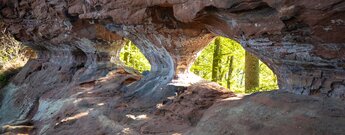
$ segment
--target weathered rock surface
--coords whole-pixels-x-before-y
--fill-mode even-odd
[[[294,93],[308,95],[320,95],[344,99],[344,56],[345,52],[344,45],[345,39],[342,34],[345,30],[344,13],[345,5],[343,0],[319,1],[306,0],[302,1],[282,0],[277,1],[263,0],[251,0],[247,1],[235,0],[203,0],[199,1],[187,0],[148,0],[144,1],[132,0],[118,0],[114,1],[102,0],[85,1],[81,0],[67,1],[56,0],[52,1],[37,0],[33,1],[11,1],[1,0],[1,16],[8,24],[8,29],[20,40],[35,48],[40,52],[46,50],[39,46],[47,47],[49,43],[56,46],[55,50],[71,50],[78,47],[75,42],[81,39],[87,39],[91,41],[98,39],[107,41],[117,39],[116,34],[134,41],[146,56],[152,65],[152,73],[165,81],[154,81],[152,74],[145,81],[141,81],[134,87],[139,89],[128,93],[135,93],[144,89],[151,89],[151,93],[165,93],[166,90],[158,91],[173,78],[174,73],[187,72],[196,54],[209,42],[212,35],[222,35],[237,40],[249,51],[253,53],[269,65],[278,76],[281,90],[289,91]],[[144,82],[153,83],[157,86],[142,88]],[[94,28],[89,28],[97,26],[102,29],[100,33]],[[37,45],[43,42],[46,45]]]
[[[140,115],[141,111],[152,115],[156,104],[161,103],[184,87],[193,86],[195,76],[189,73],[189,68],[200,51],[204,48],[213,37],[219,35],[234,39],[241,43],[246,50],[256,55],[278,75],[280,90],[296,94],[280,94],[271,96],[257,95],[236,102],[243,108],[255,106],[253,100],[257,98],[278,103],[266,104],[257,104],[268,114],[272,114],[272,122],[284,127],[284,121],[292,133],[305,133],[309,131],[317,134],[332,133],[337,134],[344,131],[338,127],[344,123],[343,115],[344,111],[340,110],[337,120],[333,118],[333,113],[315,106],[323,107],[325,104],[339,108],[344,108],[345,92],[345,38],[343,34],[345,30],[345,0],[330,0],[326,1],[316,0],[194,0],[34,0],[0,0],[0,18],[6,22],[7,28],[17,39],[35,50],[38,58],[29,62],[17,76],[1,91],[0,124],[5,132],[17,128],[3,125],[21,125],[18,130],[31,131],[35,134],[53,133],[64,134],[75,133],[76,128],[82,134],[94,133],[99,134],[103,133],[108,134],[118,133],[129,134],[159,133],[163,134],[172,132],[154,131],[148,126],[144,131],[135,129],[131,122],[116,118],[118,114],[122,114],[127,110],[121,110],[127,103],[135,109],[131,111]],[[112,54],[117,57],[124,38],[132,40],[144,54],[151,64],[152,68],[150,74],[138,80],[137,74],[116,75],[113,80],[99,81],[116,70],[121,69],[120,62],[116,65],[108,63]],[[253,131],[241,126],[233,126],[233,131],[223,130],[228,133],[251,134],[255,131],[271,133],[285,131],[279,127],[272,127],[268,121],[260,124],[247,127],[255,130]],[[203,129],[207,132],[212,131],[201,124],[213,121],[206,118],[222,116],[210,109],[201,122],[192,122],[198,126],[187,134],[198,133]],[[250,115],[256,112],[255,107],[245,111],[242,117],[229,114],[229,121],[242,121],[248,114],[248,121],[258,121]],[[323,122],[335,128],[324,127],[314,132],[315,128],[308,125],[302,125],[291,119],[297,117],[321,127]],[[236,111],[236,106],[222,104],[223,113]],[[277,114],[293,108],[301,111],[285,116],[281,116]],[[181,122],[181,128],[174,128],[180,132],[188,131],[186,122]],[[87,91],[98,91],[102,92],[89,99]],[[214,130],[215,135],[223,133],[222,128],[227,124]],[[291,125],[300,125],[301,129],[292,131]],[[266,105],[280,106],[276,111]],[[298,102],[298,108],[290,103],[291,100]],[[81,106],[76,98],[82,94]],[[258,118],[266,117],[266,113],[261,113]],[[287,100],[273,98],[286,96]],[[181,112],[177,106],[172,112]],[[171,124],[169,120],[158,124]],[[128,117],[137,119],[137,115]],[[267,128],[275,128],[271,132]],[[173,82],[179,82],[177,87]],[[198,97],[202,101],[205,97]],[[104,106],[100,103],[112,105]],[[69,123],[73,128],[68,128]],[[222,126],[214,124],[210,126]]]
[[[288,135],[294,134],[295,135],[303,135],[307,134],[324,135],[328,134],[337,135],[345,134],[345,113],[344,102],[339,102],[333,99],[325,99],[317,97],[310,97],[299,95],[294,95],[289,93],[271,92],[265,92],[251,95],[239,100],[231,100],[231,98],[227,101],[223,101],[209,108],[207,112],[205,112],[203,117],[195,128],[186,133],[192,135],[207,135],[214,134],[218,135],[231,134],[237,135],[244,134],[258,134],[273,135],[277,134]]]
[[[140,134],[159,134],[163,135],[172,134],[222,135],[223,134],[279,134],[324,134],[341,135],[345,132],[343,127],[345,126],[345,103],[335,99],[327,98],[314,97],[277,92],[270,92],[260,93],[248,96],[236,96],[232,93],[226,92],[214,83],[206,83],[194,85],[183,91],[177,96],[172,97],[154,107],[138,107],[134,104],[121,100],[123,93],[119,92],[114,92],[113,88],[119,89],[119,83],[124,82],[128,84],[132,82],[138,78],[120,69],[92,83],[87,83],[73,89],[70,89],[68,94],[57,91],[45,94],[39,101],[36,108],[29,121],[18,123],[15,125],[6,125],[1,128],[1,133],[11,134],[18,133],[41,134],[72,134],[81,135],[104,134],[127,134],[131,135]],[[124,79],[119,80],[120,77]]]
[[[10,125],[2,124],[1,133],[19,133],[42,134],[75,134],[77,135],[88,134],[163,134],[182,133],[196,125],[204,112],[216,102],[226,98],[235,96],[232,92],[228,92],[215,83],[205,83],[192,86],[180,92],[179,96],[173,96],[154,107],[139,107],[132,103],[122,99],[124,93],[118,90],[124,86],[132,83],[141,77],[127,72],[123,69],[119,68],[93,82],[84,83],[66,90],[60,90],[50,91],[41,96],[32,109],[25,121],[15,121]],[[1,117],[1,120],[6,120],[6,117]],[[1,111],[6,112],[6,110]]]

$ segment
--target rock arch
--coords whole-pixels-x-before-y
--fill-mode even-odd
[[[174,17],[170,14],[156,15],[157,11],[152,14],[150,9],[157,7],[149,4],[144,8],[135,13],[141,14],[146,17],[139,20],[144,24],[153,24],[155,16],[163,16],[158,23],[168,25],[179,23],[190,24],[194,26],[200,25],[198,29],[206,29],[214,34],[232,38],[240,42],[245,49],[253,53],[269,65],[278,76],[281,90],[306,95],[320,95],[344,99],[343,80],[344,69],[340,62],[344,62],[343,55],[343,42],[341,37],[339,36],[344,28],[342,10],[332,10],[331,8],[335,6],[341,9],[342,3],[325,4],[324,2],[320,7],[315,4],[302,2],[285,2],[281,1],[277,2],[265,1],[243,3],[239,2],[225,1],[201,1],[199,2],[187,1],[183,3],[166,3],[162,6],[161,3],[153,5],[173,8],[156,8],[160,13],[173,12]],[[324,17],[317,17],[310,14],[322,14]],[[114,15],[112,20],[117,22],[118,16]],[[128,24],[139,22],[131,22],[128,18],[129,22],[124,22]],[[327,37],[327,35],[334,35],[334,37]],[[332,26],[332,30],[326,29]],[[193,45],[189,45],[191,49]]]
[[[63,110],[68,110],[78,96],[87,96],[87,88],[74,89],[74,86],[83,86],[96,80],[112,70],[115,66],[109,64],[109,54],[117,55],[123,41],[122,38],[127,38],[133,41],[148,59],[152,67],[151,72],[148,76],[126,86],[126,81],[131,75],[116,78],[120,84],[109,84],[105,91],[105,95],[111,95],[121,90],[125,93],[125,97],[141,102],[150,105],[155,105],[168,96],[174,94],[177,88],[167,87],[172,80],[179,79],[180,75],[188,75],[188,68],[195,59],[195,54],[208,44],[214,36],[219,35],[237,40],[244,48],[257,56],[264,62],[277,74],[281,91],[305,95],[313,95],[325,97],[330,106],[319,99],[315,104],[313,97],[297,97],[298,101],[307,106],[303,98],[313,101],[313,109],[321,113],[314,113],[322,116],[321,120],[326,119],[327,124],[338,126],[343,123],[343,103],[333,99],[345,100],[345,39],[343,35],[345,28],[345,0],[333,0],[323,1],[303,0],[299,1],[287,0],[111,0],[0,0],[0,19],[6,23],[7,29],[15,38],[36,50],[38,54],[38,59],[28,62],[21,72],[2,90],[1,99],[0,116],[8,116],[0,119],[0,125],[25,125],[35,120],[38,129],[37,133],[45,132],[46,121],[55,124],[55,115],[57,120],[61,121],[57,113]],[[85,116],[87,121],[96,127],[101,125],[90,116]],[[102,121],[110,119],[94,110],[95,115],[99,115]],[[327,128],[323,130],[342,133],[342,129],[334,131],[328,126],[320,125]],[[117,99],[111,99],[107,102],[118,103],[121,109],[121,106]],[[40,109],[49,111],[52,115],[41,113]],[[335,115],[341,118],[329,119],[328,115]],[[94,106],[85,101],[81,106]],[[294,94],[284,94],[294,100]],[[84,95],[78,95],[79,90],[84,90]],[[255,103],[258,99],[248,97]],[[318,118],[314,124],[319,124]],[[268,97],[261,95],[264,99]]]
[[[256,55],[269,66],[278,75],[281,91],[288,91],[296,94],[313,95],[345,99],[345,42],[343,36],[345,29],[344,0],[314,1],[310,0],[298,1],[281,0],[277,1],[265,0],[251,0],[247,1],[237,0],[174,0],[163,1],[151,0],[118,0],[114,1],[100,0],[89,1],[79,0],[71,0],[67,1],[59,0],[52,1],[38,0],[33,1],[23,0],[0,0],[1,18],[7,23],[9,31],[19,40],[35,49],[38,53],[38,59],[28,63],[13,81],[16,85],[17,92],[27,98],[27,102],[20,105],[18,113],[14,113],[9,119],[27,114],[38,96],[54,87],[77,82],[81,83],[90,81],[103,73],[111,46],[111,42],[116,41],[121,43],[122,37],[128,38],[136,44],[151,63],[152,69],[149,76],[130,86],[123,88],[129,95],[137,94],[150,102],[154,103],[175,92],[165,89],[165,86],[180,73],[188,73],[188,68],[195,58],[195,54],[208,44],[215,35],[221,35],[236,40],[242,44],[245,49]],[[25,95],[28,86],[35,87],[42,86],[35,95]],[[2,102],[9,102],[8,107],[16,103],[10,99]],[[51,86],[40,84],[43,80]]]

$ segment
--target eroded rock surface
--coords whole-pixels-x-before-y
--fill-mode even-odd
[[[333,99],[324,99],[317,97],[310,97],[299,95],[294,95],[289,93],[271,92],[267,92],[246,96],[240,100],[228,99],[228,101],[224,101],[210,108],[205,112],[203,117],[195,128],[185,134],[196,135],[204,135],[215,134],[219,135],[224,134],[261,134],[272,135],[276,134],[289,135],[293,134],[297,135],[310,134],[314,134],[318,135],[329,134],[339,135],[344,134],[345,129],[340,127],[345,127],[345,113],[344,102],[339,102]]]
[[[342,34],[345,30],[344,0],[314,1],[309,0],[297,1],[281,0],[277,1],[263,0],[236,1],[232,0],[203,0],[199,1],[187,0],[148,0],[144,1],[130,0],[121,0],[113,1],[101,0],[85,1],[81,0],[67,1],[46,1],[42,0],[30,1],[9,1],[1,0],[1,16],[8,24],[8,29],[20,40],[34,47],[43,42],[57,46],[57,50],[71,50],[77,47],[75,42],[84,38],[90,40],[99,39],[108,41],[119,35],[133,40],[143,52],[153,66],[152,73],[168,81],[156,82],[151,76],[147,77],[145,82],[154,82],[157,86],[146,89],[152,89],[153,93],[162,93],[162,91],[156,92],[172,79],[175,74],[188,72],[188,68],[194,60],[196,55],[210,40],[213,35],[222,35],[239,41],[246,49],[259,57],[270,66],[278,76],[281,90],[289,91],[294,93],[308,95],[321,95],[344,99],[344,38]],[[92,33],[97,30],[89,26],[102,28],[101,32]],[[137,88],[142,89],[142,80]],[[39,52],[45,50],[40,47]]]
[[[287,0],[154,0],[20,0],[0,0],[0,17],[7,25],[6,30],[13,34],[15,38],[34,49],[38,53],[38,58],[27,63],[23,69],[1,92],[0,125],[6,125],[2,130],[7,131],[15,128],[7,125],[22,125],[20,129],[25,131],[29,130],[36,134],[46,134],[56,132],[62,134],[75,133],[72,129],[64,130],[66,122],[75,128],[81,130],[92,125],[97,125],[91,129],[96,133],[103,133],[108,134],[124,132],[132,134],[157,133],[151,130],[145,131],[133,129],[134,125],[125,125],[131,122],[118,123],[123,121],[101,113],[112,111],[122,113],[121,107],[127,104],[135,106],[134,112],[138,114],[142,111],[152,114],[156,105],[165,101],[168,97],[175,96],[182,89],[187,88],[195,83],[193,74],[189,73],[189,68],[200,51],[216,36],[221,35],[238,41],[248,51],[256,55],[272,69],[278,75],[280,91],[286,91],[298,95],[282,94],[293,100],[300,95],[307,100],[301,102],[301,106],[308,106],[309,99],[316,98],[321,100],[312,105],[320,105],[322,101],[340,107],[345,99],[345,39],[343,34],[345,30],[345,0],[339,0],[305,0],[301,1]],[[150,73],[145,77],[126,80],[129,76],[139,76],[133,73],[129,75],[119,76],[101,83],[111,83],[97,86],[97,82],[111,73],[122,68],[120,61],[116,64],[109,64],[110,56],[114,56],[118,61],[118,53],[123,44],[123,38],[127,38],[133,41],[148,59],[152,68]],[[94,98],[86,103],[85,107],[75,107],[74,99],[80,94],[87,97],[87,91],[107,90],[100,95],[109,96],[104,103],[120,107],[114,109],[109,106],[93,107],[88,102],[95,102],[100,100]],[[327,122],[331,112],[326,114],[316,113],[317,120]],[[318,108],[307,108],[300,113],[292,114],[291,118]],[[333,124],[344,122],[343,115],[339,115],[339,119],[334,119]],[[306,133],[309,126],[301,125],[302,131],[297,133]],[[194,132],[199,132],[198,127],[202,127],[199,122],[194,122],[193,126],[198,125]],[[252,98],[243,99],[243,106],[246,107],[246,102],[250,103]],[[315,131],[322,134],[332,128]],[[268,113],[278,111],[267,108]],[[172,112],[176,111],[180,112],[177,106]],[[291,125],[295,121],[285,121]],[[181,132],[186,131],[181,128],[176,128]],[[337,134],[342,129],[331,132]],[[87,129],[80,134],[88,134]],[[75,117],[83,117],[79,120],[74,120]],[[234,133],[253,133],[243,131]],[[267,97],[255,95],[264,99]],[[163,134],[172,132],[162,132],[158,131]],[[295,107],[287,105],[290,109]],[[44,113],[41,109],[49,111]],[[67,112],[59,114],[54,112]],[[279,118],[272,120],[278,122]],[[118,92],[117,96],[111,95]],[[96,88],[105,86],[108,88]],[[189,122],[182,122],[183,125]]]

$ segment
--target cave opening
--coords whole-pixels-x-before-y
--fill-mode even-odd
[[[123,46],[120,52],[120,58],[121,64],[125,65],[127,67],[134,69],[134,70],[139,72],[144,75],[146,75],[150,72],[151,68],[151,66],[148,60],[147,59],[137,46],[131,41],[127,39],[126,38]],[[113,59],[111,59],[114,64],[115,60]]]
[[[234,40],[224,37],[217,37],[211,42],[201,51],[191,67],[190,71],[206,80],[218,83],[220,85],[228,89],[237,93],[244,93],[248,94],[263,91],[268,91],[275,90],[279,89],[277,76],[275,74],[267,65],[258,58],[245,50],[239,43]]]
[[[37,58],[37,54],[34,50],[29,47],[18,41],[6,31],[1,31],[0,34],[0,88],[4,87],[9,81],[9,80],[17,74],[30,59],[35,59]],[[0,26],[1,29],[3,27],[1,26]]]

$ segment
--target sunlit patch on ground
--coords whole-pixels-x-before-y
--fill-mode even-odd
[[[65,118],[60,121],[60,122],[55,124],[56,126],[62,123],[64,123],[70,121],[76,120],[86,116],[89,114],[89,111],[85,111],[87,112],[82,112],[70,117]]]
[[[134,120],[143,120],[148,119],[147,115],[146,114],[138,115],[136,116],[131,114],[127,114],[126,117],[129,118],[133,119]]]

